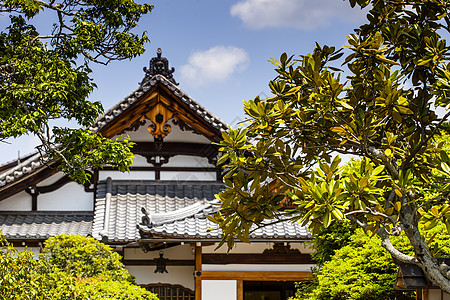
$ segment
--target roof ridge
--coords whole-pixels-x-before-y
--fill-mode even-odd
[[[140,86],[103,114],[104,115],[99,116],[93,125],[89,129],[94,132],[98,132],[100,130],[129,108],[140,97],[158,82],[164,85],[170,90],[183,102],[198,115],[214,127],[220,130],[224,130],[228,129],[229,125],[200,104],[175,84],[161,74],[156,74],[151,77],[145,84]]]
[[[185,219],[191,217],[208,208],[212,206],[212,202],[208,201],[201,201],[177,210],[168,212],[153,214],[149,215],[150,221],[152,226],[157,226]]]

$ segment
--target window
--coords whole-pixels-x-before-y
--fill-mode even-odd
[[[193,291],[180,285],[176,285],[159,283],[158,284],[154,284],[142,285],[141,287],[145,288],[145,289],[158,295],[159,300],[194,300],[195,295]]]
[[[244,300],[258,300],[262,299],[267,300],[286,300],[295,295],[294,282],[278,281],[244,281],[243,285],[244,289]]]

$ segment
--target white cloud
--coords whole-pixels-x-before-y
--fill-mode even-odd
[[[230,78],[233,73],[242,71],[247,68],[249,61],[249,56],[245,50],[240,48],[229,46],[216,46],[204,51],[195,51],[188,59],[188,63],[180,67],[182,82],[192,86],[199,86],[214,82],[222,82]]]
[[[230,12],[232,16],[239,17],[247,27],[254,29],[258,29],[278,27],[290,27],[307,30],[310,30],[329,25],[333,19],[350,20],[356,20],[360,21],[364,19],[365,12],[356,7],[352,9],[347,1],[337,0],[242,0],[232,6]]]

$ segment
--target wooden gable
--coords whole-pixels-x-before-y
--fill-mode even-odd
[[[179,126],[184,130],[189,130],[202,135],[212,141],[217,142],[221,140],[221,132],[198,114],[194,109],[184,102],[170,90],[160,81],[156,81],[156,83],[146,92],[141,96],[129,107],[105,126],[98,131],[106,137],[111,138],[128,130],[134,130],[145,123],[146,119],[152,123],[148,128],[149,133],[154,137],[156,141],[164,139],[170,133],[171,128],[174,124]]]

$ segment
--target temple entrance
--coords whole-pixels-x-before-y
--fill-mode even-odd
[[[244,289],[244,300],[286,300],[295,295],[295,287],[294,282],[280,281],[244,281],[243,285]]]

